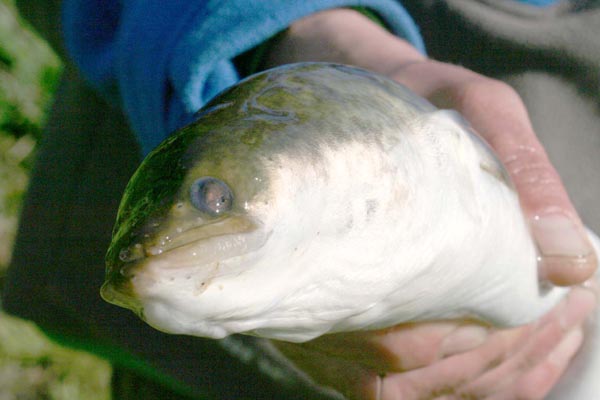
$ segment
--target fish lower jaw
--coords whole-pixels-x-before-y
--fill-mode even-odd
[[[255,251],[264,245],[269,236],[269,233],[257,229],[250,232],[242,232],[200,239],[146,258],[134,268],[138,270],[145,268],[150,268],[157,271],[162,270],[179,270],[189,268],[197,268],[201,266],[210,265],[236,257],[248,253]]]
[[[215,277],[236,272],[236,264],[228,261],[250,254],[263,246],[269,235],[261,230],[220,236],[196,241],[162,253],[158,255],[146,257],[120,266],[118,272],[111,273],[101,289],[101,295],[105,301],[131,310],[145,319],[142,315],[146,313],[149,304],[157,299],[168,299],[171,295],[176,297],[183,291],[191,294],[194,299],[205,291]]]
[[[114,284],[113,282],[107,281],[102,286],[100,292],[102,298],[109,303],[128,309],[141,316],[143,308],[142,304],[130,292],[130,290],[125,289]]]
[[[408,248],[398,250],[398,259],[389,259],[381,265],[361,264],[356,256],[341,258],[346,249],[338,249],[339,253],[326,255],[316,243],[293,259],[282,257],[276,258],[272,254],[289,254],[284,248],[277,252],[274,239],[255,253],[245,254],[221,262],[194,267],[162,268],[157,264],[146,270],[148,287],[142,288],[142,281],[132,280],[144,310],[144,320],[161,331],[219,339],[232,333],[243,333],[287,341],[302,342],[326,333],[383,328],[407,321],[444,319],[454,317],[480,319],[504,326],[526,323],[541,316],[561,299],[564,293],[560,288],[543,295],[539,293],[533,244],[522,240],[496,241],[490,250],[495,257],[472,240],[467,241],[479,249],[463,260],[461,271],[454,270],[456,250],[463,247],[461,241],[425,263],[420,252],[414,249],[414,268],[406,269]],[[344,260],[338,270],[330,268],[332,259]],[[402,280],[397,280],[399,271],[409,274]],[[321,257],[322,263],[307,262]],[[372,275],[365,275],[364,271],[379,271]],[[351,261],[359,264],[349,265]]]

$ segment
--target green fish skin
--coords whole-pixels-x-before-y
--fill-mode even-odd
[[[518,198],[503,167],[485,144],[455,111],[439,110],[404,87],[384,77],[349,66],[320,63],[304,63],[280,67],[251,76],[222,93],[198,112],[196,121],[171,135],[144,160],[125,190],[107,256],[106,281],[101,290],[104,300],[132,310],[152,326],[165,332],[220,338],[237,332],[299,343],[327,333],[382,328],[403,322],[451,318],[474,318],[501,326],[511,326],[535,320],[563,298],[564,289],[541,287],[538,280],[536,250],[519,207]]]

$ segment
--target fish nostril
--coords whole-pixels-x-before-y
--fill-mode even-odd
[[[131,254],[131,252],[129,248],[123,248],[119,253],[119,259],[124,262],[125,262],[130,258]]]
[[[145,253],[144,248],[141,243],[137,243],[121,249],[119,252],[119,260],[123,262],[130,262],[138,260],[145,257]]]
[[[119,271],[120,275],[126,278],[133,278],[135,275],[131,268],[126,265],[125,265],[121,267]]]

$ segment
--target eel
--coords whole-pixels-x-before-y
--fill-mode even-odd
[[[301,343],[328,333],[386,328],[403,322],[458,318],[476,319],[500,327],[518,326],[538,319],[564,297],[566,290],[539,281],[538,254],[509,176],[492,151],[456,111],[438,109],[403,86],[384,77],[354,67],[323,63],[301,63],[275,68],[247,78],[217,96],[196,114],[193,122],[173,134],[146,157],[125,189],[107,256],[106,280],[100,292],[106,301],[130,309],[150,325],[164,332],[220,339],[238,333]]]

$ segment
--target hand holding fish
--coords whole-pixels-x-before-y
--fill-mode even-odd
[[[592,275],[596,258],[585,236],[571,258],[550,249],[557,241],[541,235],[542,268],[539,272],[536,247],[505,168],[457,113],[440,109],[383,76],[339,64],[308,63],[282,67],[256,75],[227,90],[202,109],[195,122],[171,136],[147,157],[127,186],[107,257],[107,281],[101,293],[106,300],[131,309],[153,326],[166,332],[216,338],[240,332],[278,340],[275,345],[318,383],[330,386],[352,399],[379,399],[472,396],[491,398],[542,398],[552,387],[582,342],[582,323],[595,307],[596,296],[585,288],[565,289],[552,286],[582,283]],[[528,160],[551,169],[528,124],[525,111],[508,87],[460,68],[426,60],[407,45],[357,14],[344,15],[341,35],[334,10],[293,26],[274,48],[273,63],[317,60],[359,65],[387,75],[443,106],[453,106],[466,114],[505,158],[523,143],[535,149]],[[511,170],[521,192],[537,181],[515,167]],[[523,207],[531,212],[557,211],[545,202],[522,199]],[[555,216],[545,223],[533,218],[539,243],[541,229],[561,223]],[[542,186],[563,190],[555,175],[543,175]],[[509,130],[522,132],[507,141],[499,137]],[[489,87],[497,89],[499,97],[488,95]],[[518,156],[507,164],[522,165]],[[551,200],[568,200],[560,195]]]
[[[595,295],[587,289],[574,288],[566,299],[538,322],[511,329],[500,330],[471,322],[449,321],[401,325],[386,330],[327,335],[303,344],[274,342],[282,352],[319,383],[335,388],[349,399],[381,400],[434,398],[439,399],[470,398],[483,399],[543,399],[557,382],[582,342],[583,335],[581,326],[596,305]]]
[[[540,285],[535,248],[510,181],[499,161],[456,113],[437,109],[411,91],[381,76],[339,64],[307,63],[286,66],[255,75],[218,96],[199,113],[196,122],[174,134],[147,157],[130,181],[122,202],[107,260],[107,281],[101,293],[106,300],[131,309],[151,325],[166,332],[218,338],[239,332],[283,341],[273,343],[317,382],[334,388],[352,398],[416,398],[436,394],[541,398],[553,385],[582,341],[581,323],[595,306],[596,296],[585,288],[575,288],[556,310],[532,325],[565,296],[566,289]]]
[[[493,148],[507,169],[517,189],[524,212],[529,219],[540,253],[540,277],[556,285],[578,285],[591,278],[598,263],[582,224],[558,176],[533,130],[524,106],[515,91],[504,83],[490,79],[460,67],[427,59],[405,42],[394,37],[351,10],[334,10],[309,17],[292,26],[272,53],[271,65],[304,60],[346,62],[388,75],[439,106],[459,110]],[[280,348],[307,370],[319,376],[315,378],[343,391],[351,398],[423,398],[438,393],[439,398],[452,398],[453,394],[470,394],[477,398],[543,398],[555,384],[580,345],[582,322],[594,311],[595,299],[577,294],[583,289],[574,289],[567,300],[537,323],[509,330],[486,330],[476,325],[462,325],[458,322],[428,323],[405,326],[373,334],[343,335],[308,342],[304,351],[294,344],[281,344]],[[466,332],[461,342],[464,352],[441,361],[439,345],[456,330]],[[470,358],[491,361],[491,353],[501,358],[487,365],[490,369],[469,370]],[[384,386],[378,375],[388,372]],[[392,363],[386,371],[381,369],[387,361]],[[350,353],[356,356],[355,360],[348,359]],[[568,326],[558,323],[569,320]],[[429,359],[415,358],[430,355]]]
[[[388,76],[429,100],[439,108],[449,108],[459,111],[492,147],[508,171],[518,191],[522,207],[528,219],[541,256],[540,275],[555,285],[567,286],[580,284],[592,277],[597,265],[597,259],[583,226],[556,171],[550,162],[531,125],[525,108],[518,94],[507,84],[481,75],[461,67],[428,59],[406,42],[394,36],[360,14],[351,10],[338,9],[319,13],[299,21],[291,27],[271,52],[270,66],[303,61],[327,61],[355,65]]]

